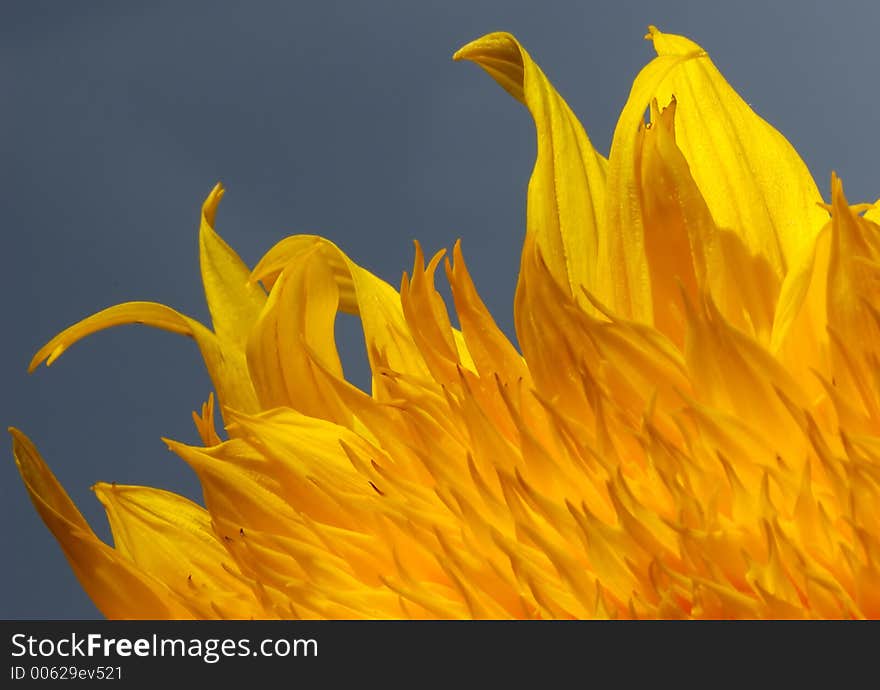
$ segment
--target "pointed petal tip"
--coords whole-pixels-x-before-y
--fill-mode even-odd
[[[22,466],[22,462],[32,463],[37,458],[42,462],[34,445],[30,438],[21,430],[13,426],[10,426],[6,428],[12,439],[13,456],[17,465],[24,478],[24,469]]]
[[[68,345],[61,343],[50,349],[49,346],[52,342],[57,340],[58,336],[45,345],[33,356],[28,365],[27,373],[32,374],[43,362],[48,367],[52,365],[66,350]]]
[[[848,208],[849,204],[845,195],[842,179],[837,175],[836,171],[832,171],[831,180],[831,207],[837,207],[841,210]]]
[[[27,435],[19,429],[11,425],[7,429],[12,438],[13,453],[16,463],[24,479],[24,469],[22,463],[42,462],[42,461],[33,443]]]
[[[462,238],[457,238],[453,244],[452,255],[452,265],[455,266],[461,264],[463,260]],[[449,261],[449,257],[447,257],[447,262]]]
[[[173,451],[176,446],[183,445],[178,442],[172,439],[162,436],[164,437],[160,437],[161,442],[165,444],[168,448],[168,449]]]

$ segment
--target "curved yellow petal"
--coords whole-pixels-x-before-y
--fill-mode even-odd
[[[80,321],[64,330],[39,349],[29,364],[28,370],[31,374],[43,361],[49,367],[74,343],[96,332],[120,325],[141,324],[194,338],[193,322],[167,306],[152,302],[129,302],[110,307]]]
[[[360,315],[353,279],[344,254],[332,243],[319,235],[299,234],[285,237],[275,244],[260,260],[254,268],[249,278],[250,282],[261,281],[270,291],[286,266],[298,256],[311,251],[317,247],[324,248],[323,258],[331,269],[340,295],[339,309],[349,314]]]
[[[113,619],[192,619],[195,614],[161,583],[142,571],[125,556],[106,545],[98,539],[45,463],[30,440],[20,430],[9,428],[13,438],[13,451],[18,468],[26,488],[35,507],[46,525],[58,541],[81,585],[100,611],[107,617]]]
[[[591,290],[595,284],[597,251],[605,203],[605,181],[607,162],[593,147],[580,122],[537,65],[512,35],[501,32],[487,35],[468,44],[455,53],[454,60],[468,59],[478,64],[515,98],[528,108],[535,122],[537,138],[537,158],[529,184],[527,210],[527,232],[535,241],[555,279],[570,289],[577,299],[581,299],[581,285]]]
[[[682,62],[654,87],[652,95],[663,106],[674,96],[678,102],[675,127],[678,144],[689,164],[694,178],[718,226],[731,229],[744,240],[749,252],[765,258],[781,278],[790,264],[807,249],[828,216],[815,204],[822,199],[806,166],[786,138],[754,112],[728,83],[699,45],[681,36],[664,33],[652,26],[647,36],[652,41],[658,56],[681,56],[699,53],[699,58]]]
[[[201,267],[206,297],[216,332],[164,305],[151,302],[130,302],[110,307],[80,321],[57,335],[39,350],[30,362],[29,371],[33,371],[44,359],[48,367],[72,344],[92,333],[119,325],[142,324],[191,337],[196,341],[218,394],[222,411],[227,406],[244,411],[258,410],[257,400],[248,373],[244,350],[247,338],[266,300],[266,296],[259,287],[249,280],[250,273],[239,257],[216,233],[213,228],[217,205],[225,192],[219,182],[204,202],[199,233]]]
[[[334,324],[339,303],[339,292],[331,270],[325,261],[319,245],[313,245],[311,249],[292,258],[273,285],[269,298],[250,335],[247,348],[248,368],[262,408],[288,406],[310,415],[342,422],[352,417],[339,402],[334,391],[322,378],[325,374],[342,380],[343,373],[334,338]]]
[[[35,354],[29,366],[29,371],[33,371],[43,360],[49,366],[70,346],[83,338],[96,332],[120,325],[141,324],[191,337],[197,342],[209,374],[217,391],[221,407],[227,406],[244,411],[254,411],[258,408],[256,396],[248,374],[244,353],[238,347],[228,343],[224,344],[215,334],[198,322],[164,305],[151,302],[129,302],[105,309],[69,327],[54,337]]]
[[[221,340],[228,340],[243,349],[251,328],[259,315],[266,298],[260,287],[249,280],[250,271],[234,250],[215,232],[214,227],[217,207],[224,194],[224,187],[219,182],[207,197],[202,207],[199,236],[200,259],[202,279],[208,306],[212,319],[214,331]]]
[[[398,372],[430,377],[429,371],[409,329],[402,307],[399,293],[390,285],[354,262],[330,241],[314,236],[294,236],[281,241],[266,253],[252,273],[251,280],[262,280],[274,284],[284,267],[299,261],[304,254],[318,248],[315,255],[325,262],[334,278],[339,292],[339,309],[359,315],[362,322],[368,356],[374,375],[374,387],[378,384],[375,373],[386,366]]]

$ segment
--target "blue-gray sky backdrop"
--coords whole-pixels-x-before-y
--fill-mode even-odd
[[[200,496],[195,476],[160,442],[160,435],[195,442],[190,415],[211,389],[194,344],[181,337],[133,326],[106,332],[77,345],[52,367],[27,376],[25,368],[35,350],[64,326],[105,306],[131,299],[158,300],[203,320],[207,317],[198,272],[196,234],[200,203],[218,179],[229,189],[218,213],[218,229],[250,265],[287,233],[317,232],[334,240],[357,261],[394,284],[411,264],[413,238],[432,252],[461,238],[476,284],[501,325],[512,333],[512,301],[524,224],[525,192],[536,146],[529,114],[474,65],[452,63],[452,51],[489,30],[509,30],[518,36],[582,119],[596,146],[606,154],[615,122],[637,71],[653,54],[642,37],[649,22],[700,41],[742,95],[796,145],[826,194],[832,168],[842,174],[851,201],[872,201],[880,195],[876,32],[880,22],[880,4],[863,2],[423,2],[57,2],[5,0],[0,7],[0,213],[3,241],[0,420],[26,430],[99,534],[107,535],[106,518],[88,487],[99,480],[152,485]],[[33,510],[8,451],[0,467],[0,522],[5,558],[0,574],[0,618],[79,618],[99,615],[77,584],[60,550]],[[367,382],[359,331],[352,319],[341,322],[339,338],[348,373],[359,384]]]

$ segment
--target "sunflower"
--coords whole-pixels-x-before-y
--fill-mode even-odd
[[[427,260],[416,243],[414,264],[397,289],[361,267],[328,239],[303,234],[282,239],[251,271],[215,231],[215,214],[224,189],[217,185],[203,205],[199,238],[201,270],[212,328],[157,303],[132,302],[105,309],[60,333],[37,353],[30,365],[50,364],[78,339],[111,326],[140,323],[192,337],[197,342],[216,391],[193,417],[203,445],[165,441],[199,475],[205,506],[156,488],[100,483],[93,487],[109,518],[113,547],[97,537],[24,434],[12,429],[15,459],[34,505],[60,544],[85,591],[108,618],[879,618],[880,604],[880,204],[850,206],[835,175],[827,205],[794,148],[739,97],[696,42],[649,28],[656,56],[638,73],[615,130],[608,158],[597,152],[578,120],[526,51],[507,33],[490,34],[461,48],[454,59],[474,61],[532,113],[537,133],[537,158],[528,189],[527,224],[514,307],[517,347],[499,329],[478,294],[458,245]],[[333,328],[339,310],[359,316],[373,377],[369,395],[345,380]],[[454,317],[434,284],[439,268],[451,287]]]

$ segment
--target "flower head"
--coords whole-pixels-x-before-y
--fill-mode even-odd
[[[363,269],[326,238],[302,235],[284,238],[250,271],[213,228],[223,189],[219,184],[203,204],[199,257],[212,328],[157,303],[138,302],[113,306],[63,331],[38,352],[30,365],[50,364],[78,339],[111,326],[140,322],[195,339],[214,384],[224,432],[214,424],[214,393],[194,418],[203,446],[166,442],[199,475],[205,507],[162,489],[101,483],[94,487],[111,523],[113,548],[97,538],[24,434],[13,429],[14,452],[27,490],[90,597],[107,617],[175,618],[638,617],[880,617],[880,382],[880,205],[849,206],[836,176],[826,205],[796,150],[736,94],[697,43],[651,28],[648,35],[658,55],[638,74],[616,127],[608,159],[596,151],[580,123],[526,51],[509,34],[493,33],[463,47],[454,58],[475,61],[532,114],[537,132],[537,159],[528,190],[527,225],[514,308],[518,349],[498,327],[477,293],[458,244],[426,261],[417,243],[414,264],[397,289]],[[360,316],[372,375],[372,391],[365,393],[345,380],[333,333],[339,310]],[[434,284],[440,268],[451,288],[457,328]]]

